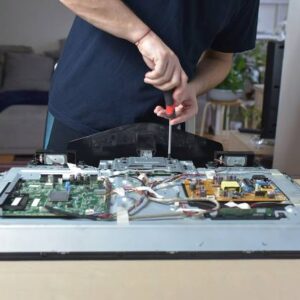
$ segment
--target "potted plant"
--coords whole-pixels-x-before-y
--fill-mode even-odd
[[[242,54],[237,54],[234,58],[232,69],[224,81],[219,85],[215,88],[209,91],[208,94],[209,98],[215,100],[226,101],[230,101],[238,99],[242,97],[244,93],[244,85],[247,78],[247,62],[246,57]]]

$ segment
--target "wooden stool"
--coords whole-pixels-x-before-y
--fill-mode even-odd
[[[211,105],[216,111],[216,112],[215,134],[220,134],[223,130],[224,122],[224,118],[225,120],[225,130],[228,130],[229,128],[230,109],[233,107],[240,107],[245,110],[248,108],[244,105],[242,100],[238,99],[225,101],[221,100],[209,99],[205,105],[202,116],[200,132],[201,137],[202,136],[204,135],[205,125],[208,109]],[[248,120],[246,117],[244,126],[247,127],[248,125]]]

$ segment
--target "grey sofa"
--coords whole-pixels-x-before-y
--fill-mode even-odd
[[[0,46],[0,154],[28,155],[34,153],[36,149],[42,148],[47,108],[48,91],[55,61],[51,58],[44,55],[35,55],[30,47],[18,46]]]
[[[47,111],[47,105],[15,105],[8,108],[0,114],[0,154],[28,155],[34,153],[36,149],[41,149],[43,145],[43,139],[45,123]]]

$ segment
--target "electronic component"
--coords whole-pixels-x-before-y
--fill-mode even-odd
[[[264,255],[269,251],[300,252],[300,243],[297,238],[300,227],[300,188],[279,171],[260,168],[229,167],[213,168],[195,168],[190,162],[172,161],[170,169],[165,159],[151,158],[141,158],[126,158],[117,169],[120,159],[113,161],[102,161],[99,168],[80,165],[62,167],[58,166],[33,166],[22,168],[13,168],[0,177],[0,197],[4,196],[0,219],[1,227],[10,229],[1,231],[0,253],[21,253],[25,248],[28,253],[44,253],[57,256],[61,253],[75,255],[85,253],[102,254],[151,253],[167,255],[192,253],[193,257],[200,253],[241,253],[246,256],[258,251]],[[159,161],[164,163],[163,168],[152,169]],[[142,163],[141,168],[136,168],[136,163],[129,168],[131,162]],[[84,243],[77,242],[84,239]]]
[[[265,175],[257,174],[256,174],[252,176],[252,180],[266,180],[267,179]]]
[[[3,206],[3,215],[7,217],[61,217],[65,213],[74,216],[84,215],[86,211],[93,211],[96,213],[104,214],[108,212],[109,204],[109,196],[106,191],[104,181],[97,181],[97,175],[93,174],[86,174],[82,175],[82,183],[78,183],[75,175],[72,185],[70,179],[73,176],[65,176],[70,180],[63,180],[62,174],[59,176],[51,174],[43,174],[35,179],[19,180],[15,185],[11,193]],[[57,181],[54,185],[51,181]]]
[[[4,210],[13,211],[24,211],[27,205],[29,199],[28,195],[19,195],[19,196],[12,198],[11,198],[7,204],[4,204],[3,208]]]
[[[248,219],[255,220],[276,219],[286,218],[284,213],[280,214],[275,214],[275,213],[274,209],[270,208],[258,208],[248,209],[228,208],[221,208],[216,216],[211,217],[216,220],[238,220],[243,219],[247,220]]]
[[[259,191],[255,191],[255,196],[258,197],[265,197],[267,193],[268,192],[261,190],[257,190]]]
[[[184,217],[196,216],[218,211],[226,207],[228,202],[241,203],[245,203],[248,210],[252,204],[273,203],[284,204],[288,203],[288,199],[270,178],[263,174],[250,172],[248,176],[243,173],[236,172],[231,168],[219,170],[197,170],[191,162],[155,157],[142,156],[116,159],[112,161],[101,161],[98,170],[77,167],[69,169],[51,168],[44,169],[39,168],[36,175],[26,178],[28,172],[18,176],[23,178],[15,181],[15,186],[10,188],[9,198],[3,207],[3,217],[59,217],[86,218],[96,220],[116,220],[118,211],[121,207],[132,217],[144,207],[148,201],[161,205],[168,205],[171,210],[173,205],[177,206],[176,211]],[[237,217],[250,219],[251,214],[241,213]],[[218,214],[219,220],[223,214]],[[239,203],[236,208],[240,210]],[[256,214],[251,215],[256,218]]]
[[[217,165],[229,167],[246,167],[253,166],[254,160],[254,153],[252,152],[226,151],[216,151],[215,154],[215,161]]]
[[[171,173],[182,173],[190,171],[194,171],[196,170],[192,162],[186,161],[188,162],[181,162],[175,159],[169,159],[161,157],[147,157],[132,157],[116,159],[113,161],[101,161],[99,167],[99,168],[104,170],[109,169],[113,171],[121,171],[138,170],[146,172],[152,172],[156,173],[160,172]]]
[[[240,190],[240,186],[238,182],[236,181],[222,181],[221,185],[221,189],[224,191],[233,190],[239,192]]]
[[[199,180],[185,179],[183,183],[184,191],[187,197],[192,198],[198,197],[203,198],[212,197],[221,203],[231,201],[240,202],[260,202],[275,201],[282,202],[288,200],[283,193],[277,190],[276,186],[269,180],[264,181],[264,185],[259,181],[247,178],[238,178],[234,175],[224,177],[222,176],[215,176],[214,179],[203,179]]]
[[[69,200],[69,192],[67,191],[62,191],[52,190],[50,193],[49,197],[50,201],[55,202],[65,202]]]
[[[60,166],[64,166],[68,163],[76,163],[76,156],[75,152],[71,151],[67,151],[69,152],[65,154],[59,153],[55,153],[44,151],[37,151],[33,159],[32,164],[35,165],[54,166],[58,167]]]
[[[250,193],[254,191],[255,189],[254,185],[253,184],[250,179],[246,178],[244,178],[241,182],[241,187],[242,191],[246,193]]]

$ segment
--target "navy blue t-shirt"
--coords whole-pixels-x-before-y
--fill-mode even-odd
[[[74,22],[54,76],[50,93],[49,110],[57,119],[69,127],[84,134],[89,134],[127,124],[149,120],[153,115],[153,110],[157,104],[162,104],[162,92],[144,83],[144,75],[148,70],[136,46],[125,40],[113,36],[95,27],[77,16]],[[125,2],[178,56],[183,67],[190,80],[195,74],[197,63],[202,53],[207,49],[211,49],[223,52],[240,52],[254,48],[255,44],[259,0],[153,0],[149,1],[133,0],[126,0]]]

